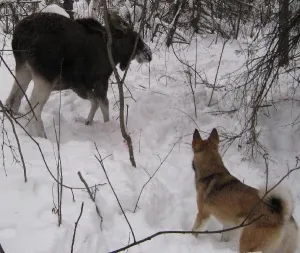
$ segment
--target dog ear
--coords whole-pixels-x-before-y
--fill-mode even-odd
[[[202,139],[198,130],[196,128],[193,135],[193,137],[192,146],[194,151],[198,150],[202,142]]]
[[[218,145],[219,143],[219,136],[217,131],[216,128],[214,128],[211,133],[209,137],[209,141],[210,140],[216,144]]]

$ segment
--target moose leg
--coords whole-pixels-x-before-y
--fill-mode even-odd
[[[91,103],[91,107],[86,121],[85,124],[88,125],[93,121],[95,114],[100,106],[101,111],[102,111],[104,122],[110,121],[109,120],[109,103],[107,98],[103,99],[99,99],[94,96],[96,95],[90,94],[88,96]]]
[[[108,82],[108,78],[101,78],[95,82],[93,86],[95,87],[93,92],[89,92],[88,95],[88,99],[90,100],[91,104],[91,108],[87,119],[86,122],[87,125],[91,123],[92,122],[96,112],[100,106],[101,111],[102,111],[104,123],[105,122],[109,121],[109,102],[107,98]]]
[[[31,107],[33,108],[34,114],[31,110],[29,105],[26,106],[27,112],[31,112],[29,114],[30,120],[29,125],[29,129],[33,129],[37,130],[32,134],[38,136],[38,137],[47,138],[46,134],[45,133],[44,127],[41,116],[43,108],[49,97],[51,93],[52,87],[51,83],[39,75],[35,74],[33,77],[34,82],[34,86],[30,100]]]
[[[91,105],[90,111],[89,113],[85,123],[86,125],[90,125],[92,122],[94,118],[95,114],[98,109],[100,104],[99,101],[93,93],[89,93],[88,96],[89,101],[90,99]]]
[[[110,121],[109,120],[109,102],[107,98],[108,85],[108,81],[109,77],[105,78],[102,78],[96,82],[94,86],[96,88],[94,89],[95,95],[98,99],[100,108],[102,112],[104,122]]]
[[[102,111],[104,123],[105,122],[109,121],[109,102],[107,98],[107,97],[104,99],[100,99],[99,102],[101,111]]]
[[[22,98],[23,98],[24,94],[26,91],[31,80],[32,80],[32,76],[30,67],[25,64],[21,65],[23,66],[16,66],[16,71],[15,76],[17,80],[15,80],[9,96],[5,103],[7,107],[13,111],[14,113],[18,113]]]

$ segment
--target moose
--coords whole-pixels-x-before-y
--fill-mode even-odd
[[[31,119],[29,123],[35,130],[34,136],[47,138],[41,116],[43,108],[53,90],[72,89],[79,97],[90,100],[91,106],[85,124],[91,124],[99,107],[102,111],[104,122],[109,121],[109,102],[107,98],[108,81],[113,71],[113,67],[110,62],[107,47],[108,34],[104,26],[92,18],[82,18],[74,20],[55,13],[35,13],[21,20],[16,26],[13,34],[12,47],[15,60],[15,81],[5,105],[14,113],[18,113],[21,101],[32,79],[34,84],[32,93],[26,108],[27,113]],[[132,59],[136,59],[138,63],[150,62],[152,58],[152,53],[149,47],[142,39],[121,17],[114,13],[109,13],[109,24],[112,41],[111,49],[114,62],[123,72]]]

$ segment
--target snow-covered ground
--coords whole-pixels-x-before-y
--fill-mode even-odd
[[[77,174],[79,170],[90,186],[107,182],[104,172],[95,158],[96,151],[94,143],[96,143],[102,157],[106,157],[104,164],[109,178],[123,207],[134,232],[136,241],[161,230],[191,230],[196,214],[196,193],[194,187],[194,173],[191,167],[192,152],[191,147],[192,134],[196,126],[192,119],[197,123],[204,136],[214,127],[232,130],[238,127],[233,118],[222,116],[215,116],[209,113],[217,108],[207,106],[212,92],[202,84],[197,84],[195,94],[198,117],[195,118],[192,94],[188,85],[184,67],[176,58],[171,49],[167,50],[162,47],[158,51],[152,43],[153,53],[153,60],[150,65],[140,65],[135,62],[131,65],[126,84],[132,95],[126,92],[126,103],[129,107],[128,123],[127,127],[133,141],[137,168],[131,167],[126,146],[120,134],[118,118],[117,88],[114,83],[109,89],[111,119],[108,123],[103,122],[100,110],[96,113],[94,125],[86,126],[84,122],[89,110],[89,102],[81,99],[72,91],[62,92],[61,127],[61,154],[64,184],[71,187],[84,187]],[[74,253],[108,252],[122,247],[133,241],[133,237],[109,185],[99,186],[96,196],[96,202],[103,217],[102,231],[94,204],[85,190],[73,189],[74,199],[69,189],[63,188],[62,215],[62,225],[58,228],[56,215],[52,211],[57,200],[56,185],[46,168],[37,147],[23,131],[17,128],[27,168],[28,182],[24,183],[22,167],[13,161],[10,150],[5,147],[5,171],[0,157],[0,242],[6,253],[57,253],[70,252],[75,222],[80,212],[81,203],[84,202],[83,213],[78,225],[74,247]],[[288,124],[297,118],[298,104],[286,104],[271,112],[272,117],[264,120],[262,127],[264,140],[269,149],[271,179],[276,181],[295,165],[295,157],[299,152],[299,129]],[[191,235],[162,235],[128,250],[129,253],[142,252],[207,252],[236,252],[238,242],[220,243],[220,234],[200,236],[198,239]],[[191,63],[197,58],[197,69],[205,74],[211,84],[214,80],[222,47],[222,42],[215,43],[213,34],[205,38],[199,37],[196,51],[195,40],[189,48],[177,48],[179,54]],[[224,155],[224,161],[230,172],[246,183],[256,187],[264,183],[265,178],[263,161],[255,163],[244,160],[235,143]],[[59,114],[59,93],[53,92],[42,114],[48,140],[37,138],[51,172],[56,176],[56,145],[53,121],[58,122]],[[241,46],[237,41],[227,42],[219,72],[218,84],[225,84],[221,77],[240,67],[245,60],[243,56],[235,53]],[[295,198],[295,218],[300,224],[300,172],[296,172],[285,181],[290,188]],[[5,101],[12,86],[13,78],[1,62],[0,73],[0,101]],[[137,211],[133,212],[137,199],[144,184],[160,165],[161,166],[141,195]],[[14,60],[11,52],[5,52],[4,57],[10,68],[14,70]],[[209,230],[221,229],[220,224],[213,220],[206,225]],[[14,145],[15,141],[8,121],[6,119],[5,126]],[[222,91],[215,92],[214,101],[222,95]],[[11,47],[8,40],[6,49]]]

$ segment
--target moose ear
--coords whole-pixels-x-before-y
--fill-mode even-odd
[[[200,147],[202,143],[202,139],[198,130],[196,128],[193,134],[193,138],[192,145],[193,150],[195,151],[199,150]]]
[[[126,34],[129,27],[129,26],[118,14],[114,12],[110,12],[109,14],[109,18],[112,26],[117,30],[119,30],[123,32],[125,34]]]
[[[83,26],[86,31],[90,33],[103,33],[105,32],[105,28],[97,21],[91,18],[83,18],[81,19],[77,19],[76,22],[82,26]]]
[[[219,143],[219,136],[217,131],[216,128],[214,128],[211,133],[209,137],[209,141],[210,140],[216,144],[218,145]]]

